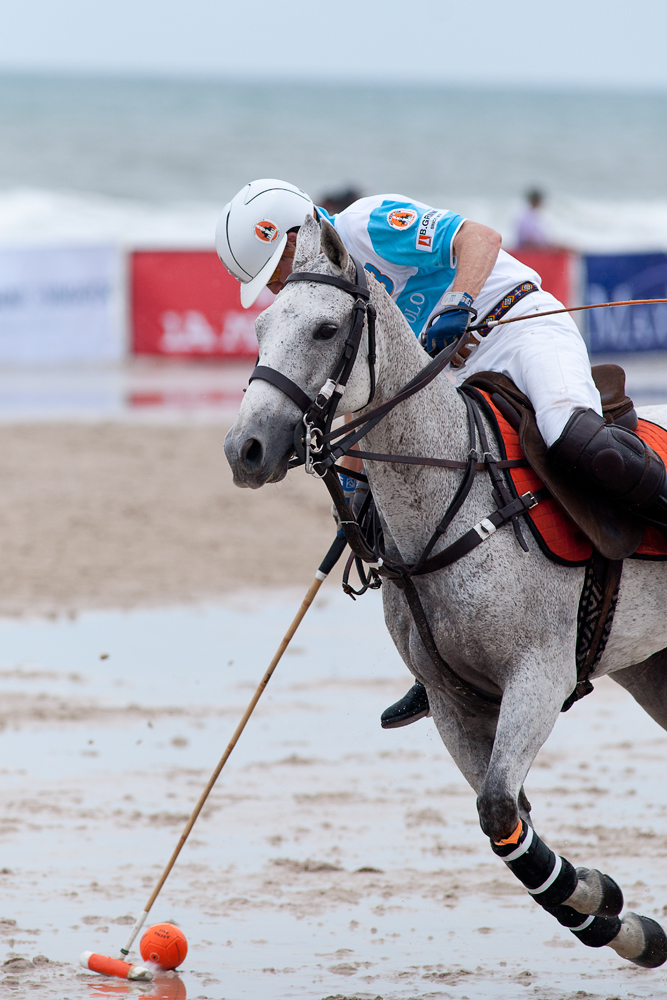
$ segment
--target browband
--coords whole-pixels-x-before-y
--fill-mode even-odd
[[[363,267],[357,266],[357,279],[361,278],[364,284],[358,284],[350,282],[345,279],[332,275],[321,274],[314,272],[293,272],[285,279],[285,284],[297,281],[310,281],[322,284],[328,284],[338,288],[350,294],[361,297],[367,300],[371,297],[365,279]]]

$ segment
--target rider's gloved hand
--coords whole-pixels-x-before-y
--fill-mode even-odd
[[[443,300],[444,311],[437,317],[426,333],[426,349],[428,353],[434,355],[459,339],[466,330],[472,318],[476,316],[475,311],[471,309],[473,299],[468,293],[448,293]]]

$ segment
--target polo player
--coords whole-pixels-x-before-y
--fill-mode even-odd
[[[501,236],[492,229],[446,209],[438,209],[395,193],[362,198],[332,217],[296,186],[276,179],[260,179],[247,184],[223,210],[216,231],[216,251],[227,270],[241,282],[241,305],[250,307],[265,287],[277,295],[292,269],[297,233],[307,214],[326,219],[336,228],[350,254],[381,282],[431,356],[463,337],[474,318],[528,316],[523,323],[493,327],[479,343],[473,338],[459,354],[456,385],[479,371],[496,371],[508,377],[529,398],[552,462],[571,476],[583,490],[606,493],[608,498],[658,527],[667,528],[667,491],[665,467],[660,457],[629,428],[604,422],[599,392],[594,383],[585,343],[570,315],[532,316],[563,306],[542,288],[540,275],[501,249]],[[382,713],[383,728],[404,726],[429,714],[426,691],[418,681],[403,699]],[[349,470],[361,472],[361,460],[347,458]]]

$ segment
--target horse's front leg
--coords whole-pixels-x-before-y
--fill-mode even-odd
[[[489,711],[475,712],[459,697],[444,693],[436,688],[428,688],[428,697],[432,715],[439,733],[450,755],[465,778],[476,793],[480,792],[487,772],[493,749],[499,712],[491,707]],[[529,822],[531,807],[522,789],[519,790],[517,808],[522,819]]]
[[[550,734],[557,720],[563,703],[576,684],[574,657],[567,648],[560,657],[551,655],[532,654],[529,662],[520,662],[504,668],[503,695],[489,764],[478,795],[477,804],[481,828],[493,842],[499,842],[511,836],[519,824],[518,795],[528,772],[538,752]]]

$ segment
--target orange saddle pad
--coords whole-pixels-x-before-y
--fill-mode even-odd
[[[592,544],[555,500],[546,498],[526,515],[535,536],[543,551],[556,562],[567,565],[582,565],[588,562],[593,552]],[[632,558],[655,560],[667,559],[667,533],[647,524],[642,543]],[[488,393],[482,392],[496,418],[503,440],[507,459],[515,460],[523,457],[518,434],[493,404]],[[649,421],[639,419],[636,433],[667,462],[667,430]],[[544,484],[531,467],[527,466],[508,470],[518,495],[539,490]]]

